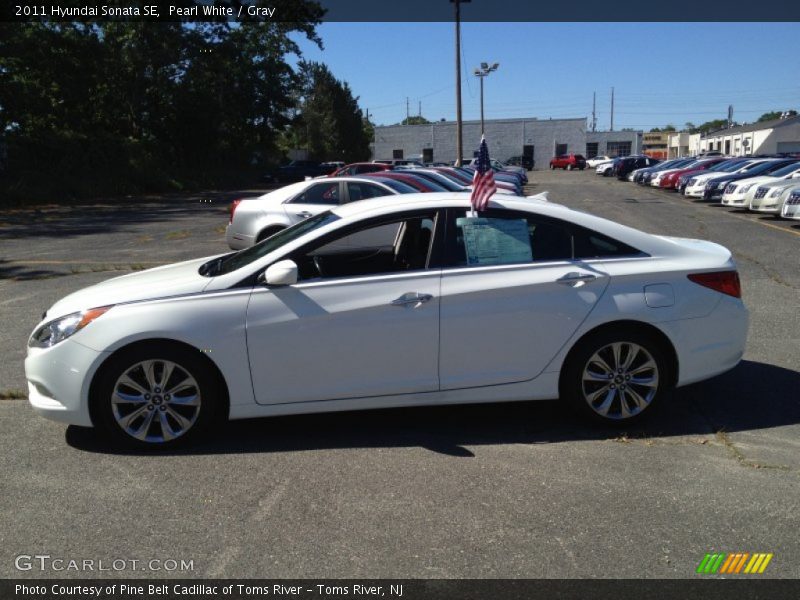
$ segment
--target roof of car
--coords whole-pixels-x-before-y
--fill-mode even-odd
[[[500,195],[496,194],[490,198],[489,208],[505,208],[511,210],[520,210],[560,219],[586,227],[616,238],[648,252],[657,247],[663,248],[666,242],[659,242],[659,238],[615,222],[556,203],[523,197]],[[434,192],[396,195],[369,199],[350,203],[332,209],[334,213],[344,219],[378,217],[395,212],[425,208],[444,208],[448,207],[469,209],[470,205],[470,192]]]

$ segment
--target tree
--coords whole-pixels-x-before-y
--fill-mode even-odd
[[[368,159],[370,153],[369,145],[372,140],[362,112],[348,84],[337,80],[324,64],[302,61],[299,66],[299,109],[284,137],[284,147],[288,149],[292,147],[308,149],[309,157],[320,160],[340,160],[346,162],[356,162]]]
[[[676,131],[676,127],[672,124],[668,124],[661,130],[664,132],[674,132]]]
[[[430,124],[431,122],[424,117],[420,115],[418,116],[411,116],[403,120],[400,124],[403,125],[421,125]]]
[[[684,131],[688,131],[692,132],[697,128],[695,124],[691,122],[686,122],[683,129]]]
[[[301,34],[322,47],[315,30],[324,12],[317,2],[306,0],[274,0],[284,20],[232,26],[225,20],[200,23],[145,23],[114,21],[87,23],[52,22],[0,23],[0,134],[7,149],[8,161],[0,191],[14,191],[17,196],[60,197],[166,189],[171,186],[205,184],[219,174],[241,172],[255,162],[266,162],[278,156],[277,140],[291,120],[299,77],[286,58],[301,53],[291,34]],[[176,0],[175,4],[194,5],[194,0]],[[215,0],[219,5],[238,0]],[[122,0],[109,0],[126,6]]]
[[[773,120],[780,119],[784,113],[788,113],[788,116],[795,116],[799,113],[795,110],[791,110],[787,111],[773,111],[762,114],[756,122],[763,122]]]

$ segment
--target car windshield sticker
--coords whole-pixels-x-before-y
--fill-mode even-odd
[[[527,221],[523,219],[458,218],[457,226],[462,229],[468,265],[491,265],[528,262],[532,262],[532,251]]]

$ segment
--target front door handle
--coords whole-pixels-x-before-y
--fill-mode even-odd
[[[308,218],[313,216],[313,214],[307,211],[302,211],[294,214],[296,214],[296,216],[303,218]]]
[[[583,282],[587,282],[596,279],[596,277],[594,274],[586,273],[570,272],[561,277],[556,280],[559,283],[568,285],[572,285],[576,283]]]
[[[409,292],[404,294],[398,298],[392,300],[390,304],[393,306],[405,306],[413,304],[415,308],[426,302],[430,301],[434,297],[429,294],[421,294]]]

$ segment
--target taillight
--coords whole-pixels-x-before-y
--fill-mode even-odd
[[[240,199],[235,199],[237,200],[233,200],[230,206],[230,210],[229,223],[233,224],[232,223],[236,209],[242,200]]]
[[[700,285],[731,296],[737,298],[741,298],[741,285],[737,271],[722,271],[720,272],[714,272],[693,274],[687,275],[690,280]]]

